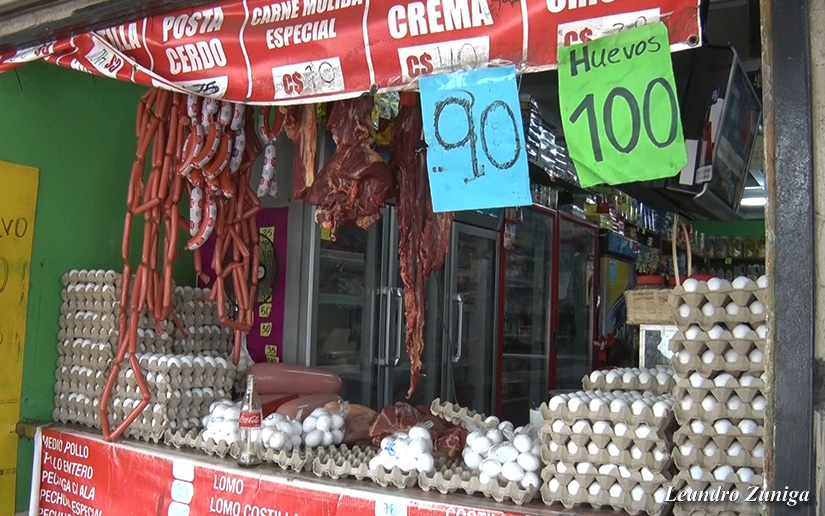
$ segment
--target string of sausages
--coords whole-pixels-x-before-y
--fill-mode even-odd
[[[151,395],[136,356],[138,327],[141,314],[148,312],[153,316],[158,334],[162,334],[161,322],[171,317],[177,329],[186,337],[186,332],[173,308],[172,295],[172,266],[178,254],[178,233],[188,229],[189,235],[185,248],[193,251],[197,277],[206,283],[210,279],[202,270],[201,247],[215,232],[215,248],[211,265],[216,276],[209,296],[217,305],[221,323],[235,330],[233,361],[237,366],[240,356],[242,333],[251,330],[254,319],[253,306],[256,298],[259,262],[256,214],[260,208],[260,201],[250,186],[252,166],[262,150],[255,132],[252,110],[245,110],[245,106],[152,88],[143,95],[138,105],[136,121],[137,149],[129,183],[122,246],[124,264],[116,354],[100,402],[102,430],[105,440],[116,440],[150,403]],[[131,413],[112,431],[108,416],[109,402],[123,362],[127,355],[142,397]],[[135,217],[144,216],[143,244],[140,262],[133,276],[129,259],[132,227]],[[228,278],[231,282],[236,302],[236,313],[229,317],[225,291]],[[185,188],[189,192],[189,221],[180,215],[179,206]],[[147,158],[152,165],[145,180]],[[164,239],[159,238],[163,227]]]

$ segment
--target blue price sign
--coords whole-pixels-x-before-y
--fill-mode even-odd
[[[386,498],[376,500],[375,505],[375,516],[407,516],[407,505],[405,500],[391,498],[393,499]]]
[[[529,187],[529,174],[516,80],[515,66],[507,66],[443,75],[421,77],[419,84],[422,102],[422,112],[427,149],[427,162],[433,208],[435,212],[457,211],[524,206],[532,203]]]

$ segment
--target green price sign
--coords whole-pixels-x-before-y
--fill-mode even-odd
[[[632,182],[672,177],[686,165],[687,157],[672,67],[667,27],[661,22],[626,31],[583,44],[559,48],[559,75],[560,105],[565,136],[570,156],[576,165],[581,186],[585,188],[601,184],[615,185]]]

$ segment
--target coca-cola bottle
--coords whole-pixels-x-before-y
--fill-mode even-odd
[[[245,467],[250,467],[258,465],[262,462],[261,453],[262,406],[257,391],[256,377],[248,374],[246,389],[239,417],[239,439],[240,449],[238,457],[238,465]]]

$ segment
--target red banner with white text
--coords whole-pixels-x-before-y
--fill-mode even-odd
[[[415,88],[418,76],[513,63],[521,73],[556,68],[558,46],[582,42],[660,20],[668,26],[673,51],[700,44],[699,0],[437,0],[402,2],[395,0],[235,0],[182,10],[64,39],[47,45],[0,54],[0,71],[37,59],[80,70],[127,81],[250,104],[289,104],[353,97],[370,90]]]

